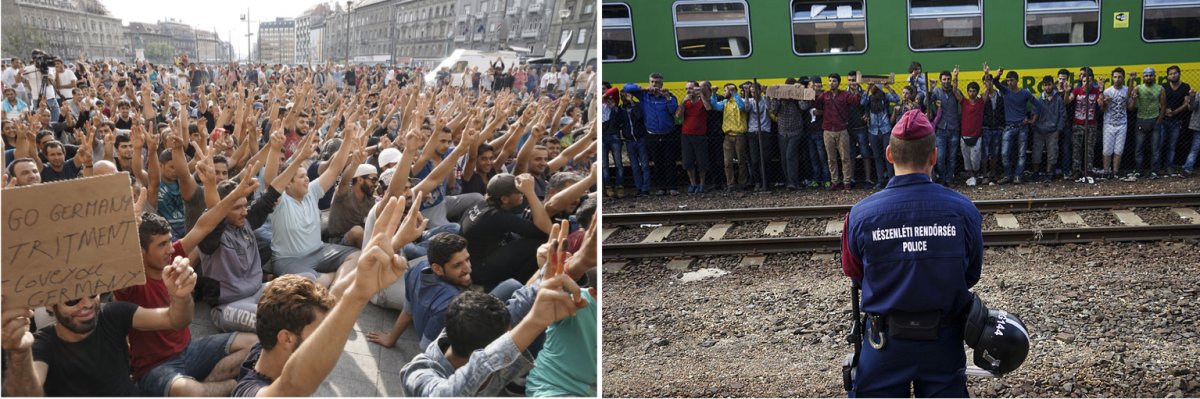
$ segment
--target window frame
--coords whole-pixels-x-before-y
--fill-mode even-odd
[[[982,0],[976,0],[979,6],[979,11],[978,16],[980,20],[980,41],[978,46],[972,47],[941,48],[927,49],[915,49],[912,45],[912,29],[911,27],[913,18],[912,13],[912,0],[905,0],[906,8],[906,27],[907,45],[910,51],[917,52],[965,51],[978,50],[984,46],[986,40],[985,29],[984,4]],[[975,17],[974,13],[967,14],[965,13],[947,14],[951,17]],[[920,16],[915,19],[935,19],[943,16]]]
[[[867,21],[867,7],[866,0],[859,0],[862,4],[863,15],[861,19],[863,23],[864,37],[864,45],[862,50],[854,52],[841,52],[835,53],[831,52],[821,53],[801,53],[796,51],[795,28],[796,21],[794,17],[793,7],[795,2],[800,0],[791,0],[787,2],[788,4],[788,10],[789,30],[791,31],[792,49],[794,55],[802,57],[819,56],[852,55],[865,54],[869,48],[869,31]],[[860,20],[854,17],[846,19],[833,19],[834,22]],[[800,22],[803,23],[810,23],[814,24],[819,22]],[[828,20],[820,22],[828,22]]]
[[[1146,31],[1146,14],[1148,9],[1166,9],[1189,8],[1200,8],[1200,1],[1193,4],[1181,3],[1188,0],[1175,0],[1181,2],[1180,4],[1171,4],[1152,6],[1148,7],[1147,0],[1142,0],[1141,15],[1140,37],[1144,43],[1162,43],[1177,42],[1200,41],[1200,37],[1179,39],[1147,39],[1145,35]]]
[[[1029,11],[1029,0],[1024,0],[1025,6],[1024,10],[1023,29],[1023,40],[1027,48],[1060,47],[1085,46],[1092,46],[1098,44],[1101,39],[1103,28],[1103,14],[1102,10],[1103,6],[1103,0],[1096,0],[1097,30],[1096,38],[1093,42],[1071,43],[1045,44],[1030,44],[1028,40],[1028,16],[1031,15]],[[1050,10],[1048,11],[1042,11],[1033,13],[1032,15],[1061,14],[1066,14],[1077,13],[1080,11],[1062,10]]]
[[[750,7],[747,0],[677,0],[671,3],[672,19],[672,30],[677,58],[683,61],[702,60],[739,59],[745,59],[751,57],[753,53],[752,24],[750,18]],[[677,8],[679,5],[694,4],[719,4],[722,3],[739,3],[743,5],[745,16],[745,26],[747,29],[747,43],[749,48],[745,55],[739,56],[715,56],[693,57],[683,57],[680,52],[678,34],[679,22],[677,16]],[[722,26],[742,26],[720,23],[701,23],[694,25],[689,25],[685,24],[683,28],[689,28],[711,26],[711,27]]]
[[[602,63],[625,63],[632,62],[637,58],[636,37],[632,12],[632,8],[626,2],[603,2],[601,5],[601,54],[600,56]],[[630,32],[633,53],[632,57],[625,59],[616,59],[610,60],[605,58],[603,54],[603,31],[609,28],[603,25],[603,6],[615,5],[624,6],[629,17],[629,23],[627,27],[623,25],[615,26],[611,28],[616,29],[624,29],[628,28]]]

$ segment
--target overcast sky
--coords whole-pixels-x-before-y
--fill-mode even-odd
[[[317,4],[328,3],[332,5],[333,1],[309,0],[202,0],[191,1],[109,0],[101,0],[114,17],[122,19],[124,25],[133,22],[155,23],[161,20],[174,19],[201,30],[214,31],[222,41],[228,41],[232,43],[239,57],[245,57],[247,42],[246,37],[247,25],[240,17],[249,10],[251,22],[250,31],[255,34],[250,40],[257,40],[257,22],[272,21],[277,17],[295,18],[308,9]],[[344,0],[339,2],[344,6]]]

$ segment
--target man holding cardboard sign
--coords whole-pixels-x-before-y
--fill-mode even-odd
[[[126,335],[131,330],[150,331],[187,328],[191,321],[193,312],[191,295],[196,281],[196,275],[185,258],[175,258],[174,262],[163,270],[163,279],[172,299],[167,308],[145,308],[126,302],[100,303],[98,294],[64,301],[48,306],[58,323],[41,329],[35,334],[28,331],[33,311],[22,306],[3,311],[3,332],[2,347],[10,353],[11,364],[4,387],[7,394],[17,396],[139,396],[139,390],[130,378],[130,366]]]

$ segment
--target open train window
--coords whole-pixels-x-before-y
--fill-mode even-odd
[[[636,57],[636,52],[630,7],[623,3],[604,3],[602,10],[602,58],[604,62],[612,62],[631,61]]]
[[[1100,0],[1026,0],[1025,11],[1025,44],[1031,47],[1080,45],[1088,45],[1097,43],[1099,38]]]
[[[678,56],[684,59],[735,58],[745,58],[751,54],[751,43],[748,7],[745,1],[677,1],[673,6],[673,14]]]
[[[793,48],[796,55],[864,53],[867,45],[865,7],[864,0],[794,0],[790,7],[792,26]]]
[[[1200,0],[1144,0],[1142,30],[1142,39],[1147,42],[1168,41],[1183,41],[1200,39]]]
[[[914,51],[928,51],[977,49],[983,46],[983,12],[981,0],[908,0],[909,47]]]

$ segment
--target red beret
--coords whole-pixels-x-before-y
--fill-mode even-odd
[[[895,125],[892,130],[892,136],[905,140],[913,140],[922,138],[934,133],[934,128],[924,114],[918,109],[914,109],[905,113]]]
[[[613,87],[604,92],[604,97],[610,97],[617,98],[620,92],[619,88]]]

